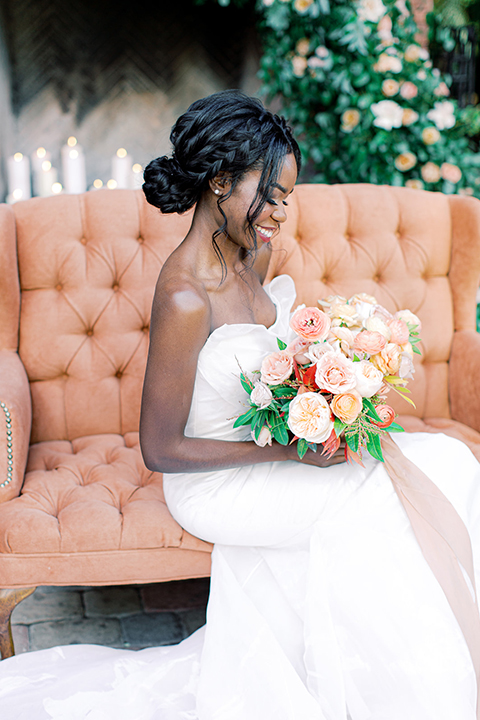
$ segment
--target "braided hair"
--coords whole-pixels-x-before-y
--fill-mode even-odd
[[[216,201],[224,221],[223,225],[216,230],[212,238],[213,246],[225,271],[226,269],[215,238],[227,231],[227,219],[221,207],[247,172],[260,169],[261,173],[256,193],[247,214],[246,227],[251,237],[256,252],[256,234],[253,226],[271,193],[280,173],[286,154],[293,153],[299,172],[301,164],[300,150],[285,119],[266,110],[260,101],[237,90],[226,90],[196,101],[189,108],[175,123],[170,135],[173,150],[172,157],[162,156],[150,162],[145,169],[143,188],[147,201],[165,213],[182,213],[190,209],[209,187],[209,181],[221,173],[227,173],[231,183],[228,191]]]

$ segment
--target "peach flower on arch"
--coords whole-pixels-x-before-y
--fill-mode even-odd
[[[422,129],[422,141],[427,145],[431,145],[435,144],[439,141],[441,137],[440,133],[436,127],[430,126]]]
[[[405,182],[405,186],[410,188],[413,189],[420,190],[424,189],[424,183],[419,179],[410,179]]]
[[[440,168],[441,177],[446,180],[454,184],[458,183],[462,177],[462,172],[459,167],[453,164],[449,163],[443,163]]]
[[[405,81],[401,86],[400,90],[400,94],[403,98],[408,100],[413,99],[418,95],[418,87],[414,83],[410,81]]]
[[[397,156],[394,162],[395,166],[398,170],[402,172],[406,172],[413,168],[417,163],[417,159],[413,152],[404,152]]]
[[[440,167],[432,162],[427,162],[421,169],[421,173],[423,180],[427,183],[434,183],[438,182],[441,178],[441,174]]]
[[[403,126],[409,126],[416,122],[419,118],[419,114],[411,108],[406,108],[403,110],[402,121]]]

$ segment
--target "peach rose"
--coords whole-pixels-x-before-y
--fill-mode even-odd
[[[381,419],[381,422],[373,422],[380,428],[386,428],[391,425],[395,418],[395,412],[391,406],[384,404],[374,406],[377,413]]]
[[[391,332],[391,342],[399,345],[403,345],[408,342],[409,338],[409,330],[405,322],[401,319],[391,319],[387,324]]]
[[[449,163],[443,163],[440,168],[441,177],[446,180],[454,184],[458,183],[462,177],[462,173],[459,167],[453,164]]]
[[[396,375],[399,369],[401,360],[400,355],[400,351],[397,345],[393,343],[388,343],[384,349],[378,354],[371,356],[370,361],[385,375]]]
[[[300,337],[298,337],[289,344],[285,350],[288,353],[293,356],[296,362],[302,365],[306,364],[310,362],[308,355],[306,353],[312,342]]]
[[[308,38],[303,38],[298,41],[297,42],[296,47],[296,51],[298,55],[305,56],[308,54],[310,47],[310,42]]]
[[[355,326],[358,322],[358,315],[354,307],[346,303],[334,303],[329,309],[328,313],[332,320],[332,326],[338,326],[343,324],[349,327]]]
[[[316,443],[323,442],[328,439],[333,429],[334,425],[331,412],[329,405],[323,396],[317,393],[311,392],[307,392],[298,395],[290,402],[289,409],[288,426],[292,433],[299,438],[303,438],[309,442]]]
[[[302,338],[311,342],[324,340],[328,335],[331,324],[331,320],[328,315],[319,309],[314,307],[299,308],[294,312],[290,321],[290,326],[294,331],[298,335]]]
[[[413,82],[407,81],[402,84],[400,90],[400,94],[403,98],[408,100],[412,99],[416,97],[418,93],[418,88]]]
[[[387,341],[384,335],[377,331],[371,331],[365,330],[358,333],[355,338],[353,348],[359,352],[364,352],[370,355],[377,354],[386,347]]]
[[[383,384],[383,374],[370,361],[363,360],[354,364],[356,379],[356,384],[355,389],[358,394],[363,397],[371,397],[379,391]]]
[[[352,424],[362,410],[363,405],[361,396],[354,390],[348,393],[342,393],[334,396],[331,403],[331,407],[333,414],[346,424]]]
[[[418,61],[421,57],[421,47],[415,44],[411,44],[405,49],[404,57],[407,62],[414,62]]]
[[[285,351],[276,352],[269,355],[263,360],[261,367],[261,382],[270,385],[278,385],[280,384],[289,378],[293,371],[293,359],[291,355]]]
[[[333,352],[323,353],[317,364],[315,380],[319,388],[337,394],[354,389],[356,382],[356,378],[354,370],[354,363],[339,353]]]
[[[255,437],[255,431],[251,431],[251,436],[254,441],[258,446],[263,447],[267,445],[272,446],[272,436],[271,432],[267,426],[263,426],[259,434],[258,438]]]

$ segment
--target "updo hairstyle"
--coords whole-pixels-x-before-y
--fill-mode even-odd
[[[226,218],[220,206],[230,196],[238,183],[249,170],[262,170],[256,195],[250,207],[246,221],[256,246],[253,224],[270,196],[286,154],[293,153],[299,172],[301,163],[300,150],[285,120],[265,109],[259,100],[235,90],[228,90],[208,96],[193,103],[174,125],[170,137],[173,148],[172,157],[162,156],[150,162],[145,169],[143,189],[148,202],[157,207],[164,213],[182,213],[190,209],[209,187],[209,181],[221,173],[227,173],[232,184],[227,192],[218,199],[218,206],[224,218],[224,225],[214,234],[214,238],[226,230]]]

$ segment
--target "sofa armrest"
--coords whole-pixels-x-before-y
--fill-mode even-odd
[[[454,333],[452,348],[449,363],[449,387],[451,414],[452,418],[467,425],[480,432],[480,334],[473,330],[459,330]]]
[[[30,389],[26,371],[20,358],[16,352],[3,349],[0,353],[0,502],[4,502],[19,495],[23,483],[28,454],[32,417],[32,409]]]

